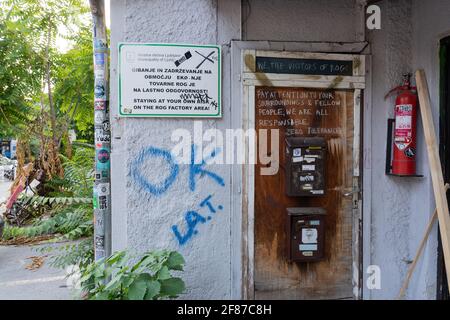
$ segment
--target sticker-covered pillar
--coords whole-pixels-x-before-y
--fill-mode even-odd
[[[94,77],[95,77],[94,90],[94,104],[95,142],[95,179],[93,196],[94,206],[94,243],[95,261],[110,255],[111,247],[111,203],[110,180],[110,152],[111,148],[110,133],[108,87],[108,51],[105,21],[105,13],[104,0],[90,0],[90,4],[93,21]]]

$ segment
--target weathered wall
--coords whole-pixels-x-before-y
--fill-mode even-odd
[[[183,275],[188,287],[187,298],[229,298],[230,292],[229,205],[229,170],[227,166],[210,166],[204,167],[222,177],[224,186],[207,176],[195,176],[195,187],[189,181],[190,165],[180,165],[178,173],[175,178],[166,183],[167,191],[155,193],[136,182],[135,176],[136,171],[150,183],[159,183],[168,177],[171,171],[167,162],[150,151],[145,155],[140,154],[151,147],[169,152],[174,145],[170,139],[172,131],[179,128],[184,128],[192,132],[194,123],[188,119],[134,119],[114,120],[113,129],[112,167],[113,171],[113,199],[114,249],[126,247],[141,251],[157,248],[173,248],[179,250],[186,258],[186,269]],[[112,84],[117,84],[117,42],[144,42],[213,44],[217,42],[217,1],[205,0],[175,1],[112,1]],[[214,215],[212,219],[198,228],[198,234],[192,236],[183,246],[179,246],[171,228],[175,224],[182,233],[186,231],[185,213],[190,210],[198,211],[206,216],[208,212],[206,207],[200,208],[200,204],[208,195],[212,195],[211,202],[216,206],[222,205],[223,209]],[[228,116],[225,110],[223,119],[202,121],[204,129],[226,126]],[[112,85],[112,106],[113,116],[117,115],[117,87]],[[126,233],[126,237],[117,233]]]
[[[224,57],[223,68],[223,118],[219,120],[202,120],[203,129],[214,128],[224,129],[230,128],[233,111],[240,106],[230,107],[230,85],[226,80],[229,76],[230,67],[229,56],[229,43],[231,39],[241,39],[241,1],[203,0],[177,1],[134,1],[112,0],[111,5],[111,85],[111,104],[113,137],[111,159],[113,174],[112,186],[113,204],[113,249],[132,248],[140,251],[156,248],[173,248],[181,251],[187,261],[186,270],[183,274],[188,286],[187,298],[220,298],[239,297],[241,288],[236,288],[240,276],[238,270],[231,270],[230,252],[237,249],[230,248],[231,218],[229,205],[231,201],[230,190],[231,171],[228,165],[211,165],[206,168],[223,177],[224,187],[207,176],[196,179],[195,191],[191,191],[189,183],[189,166],[181,164],[178,175],[165,192],[155,195],[134,181],[134,169],[153,183],[163,181],[168,174],[168,166],[157,157],[139,157],[140,153],[148,147],[170,150],[174,144],[170,141],[170,134],[174,129],[183,128],[193,132],[193,121],[186,119],[117,119],[117,46],[118,42],[146,42],[217,43],[222,44]],[[281,40],[312,40],[309,30],[321,27],[323,23],[320,16],[310,16],[321,11],[316,1],[276,1],[278,8],[274,16],[265,17],[272,22],[270,38]],[[199,203],[209,195],[213,195],[212,202],[216,205],[222,205],[223,209],[198,229],[199,233],[188,240],[185,245],[179,246],[171,230],[172,224],[183,228],[185,212],[199,208]],[[343,19],[337,32],[332,22],[328,24],[319,40],[334,41],[355,41],[354,19]],[[260,5],[272,6],[270,2],[252,4],[257,11],[249,15],[246,26],[250,27],[247,38],[257,39],[268,30],[257,30],[266,23],[258,18]],[[327,12],[330,16],[336,13],[343,18],[346,11],[351,17],[354,11],[353,0],[335,6]],[[294,4],[305,9],[305,13],[299,10],[299,15],[309,16],[309,21],[299,20],[297,15],[292,15],[290,6]],[[291,32],[289,37],[281,37],[290,26],[297,26],[296,32]],[[283,17],[284,24],[276,22],[277,15]],[[240,222],[233,221],[234,226]],[[312,29],[304,29],[306,25]]]
[[[414,256],[425,229],[434,209],[434,201],[421,119],[418,119],[417,170],[418,174],[424,174],[424,178],[404,178],[384,176],[384,165],[386,142],[386,119],[393,116],[394,97],[385,101],[383,97],[390,89],[400,84],[402,73],[413,72],[418,68],[425,68],[431,93],[436,131],[438,127],[438,35],[450,31],[450,22],[448,18],[450,7],[449,1],[421,1],[395,0],[380,2],[382,17],[381,30],[367,32],[372,54],[372,126],[372,136],[370,145],[365,145],[364,173],[371,176],[372,183],[370,195],[366,193],[366,198],[371,198],[370,213],[366,213],[365,223],[371,226],[365,237],[365,267],[371,264],[380,266],[382,275],[381,290],[364,290],[365,299],[392,299],[397,295],[407,272],[409,264]],[[407,294],[408,299],[434,299],[436,295],[436,273],[437,229],[435,225],[422,257],[416,269]]]
[[[410,1],[385,1],[380,3],[382,17],[381,30],[368,32],[368,39],[371,44],[372,62],[372,109],[371,113],[372,129],[372,138],[364,147],[366,151],[366,157],[364,162],[365,174],[371,176],[372,183],[370,193],[365,190],[365,202],[371,196],[371,204],[370,211],[365,215],[371,217],[371,221],[364,220],[365,224],[370,224],[370,238],[365,238],[365,253],[370,252],[370,258],[365,260],[365,265],[378,265],[381,270],[381,290],[364,290],[365,298],[374,299],[393,299],[398,292],[407,270],[408,262],[414,254],[414,249],[409,242],[410,228],[415,215],[419,217],[428,215],[430,205],[428,200],[415,201],[417,193],[428,194],[424,183],[425,179],[391,177],[384,174],[386,142],[386,122],[388,117],[393,117],[394,96],[385,101],[384,96],[389,90],[401,83],[403,73],[412,72],[412,54],[411,5]],[[422,162],[422,152],[418,152],[418,162]],[[421,164],[418,165],[418,172],[423,172]],[[417,148],[422,149],[422,145],[420,141]]]
[[[242,0],[243,28],[243,40],[300,41],[352,42],[357,40],[360,32],[358,16],[358,8],[355,4],[357,0],[341,0],[337,1],[321,0],[312,1],[308,0],[295,1],[289,0],[281,0],[277,1],[269,0]]]
[[[362,40],[361,13],[353,0],[338,1],[286,0],[255,0],[245,1],[235,0],[157,0],[151,1],[111,0],[111,60],[112,164],[113,249],[131,248],[141,251],[157,248],[173,248],[179,250],[187,259],[186,270],[183,274],[189,288],[185,298],[236,298],[240,296],[239,282],[240,272],[231,260],[239,256],[239,246],[231,247],[232,226],[239,225],[239,214],[231,212],[231,167],[226,165],[212,165],[204,167],[223,177],[224,187],[207,176],[196,178],[195,190],[190,190],[188,165],[180,165],[180,170],[165,192],[153,194],[138,184],[133,177],[133,170],[137,170],[151,182],[162,181],[168,174],[168,166],[155,157],[139,158],[140,152],[149,147],[171,150],[170,133],[179,127],[193,132],[193,121],[188,119],[117,119],[117,42],[145,42],[218,43],[223,45],[223,118],[218,120],[202,120],[203,128],[230,128],[235,114],[240,111],[241,105],[230,106],[230,39],[241,39],[250,40],[353,42]],[[384,100],[384,93],[400,83],[402,73],[425,67],[429,78],[437,121],[437,36],[450,30],[449,3],[444,0],[423,1],[397,0],[379,2],[382,12],[382,29],[367,33],[373,56],[372,60],[371,89],[372,97],[369,121],[364,124],[371,134],[364,148],[365,201],[364,224],[364,271],[371,263],[381,267],[381,290],[364,290],[364,299],[388,299],[396,296],[434,206],[431,183],[420,121],[418,128],[418,173],[423,173],[426,177],[409,179],[384,176],[384,165],[386,142],[386,118],[392,115],[394,99]],[[436,289],[436,227],[414,275],[408,294],[409,298],[434,298]],[[179,246],[171,230],[173,225],[183,228],[185,212],[199,208],[199,202],[212,194],[212,203],[224,206],[212,219],[198,228],[198,233],[190,238],[184,246]]]
[[[415,69],[422,68],[426,71],[428,83],[433,110],[433,116],[436,133],[439,138],[439,121],[439,40],[450,35],[450,2],[445,0],[434,0],[423,2],[424,1],[413,0],[413,65]],[[421,280],[414,282],[411,291],[416,295],[426,290],[427,298],[434,298],[436,290],[436,261],[437,237],[438,229],[436,224],[433,232],[433,236],[427,247],[422,264],[416,278]],[[434,195],[432,191],[431,180],[429,173],[428,163],[423,162],[422,168],[423,172],[427,172],[428,180],[427,178],[428,193],[431,200],[431,206],[434,211]],[[423,234],[423,224],[412,224],[411,234],[416,248],[419,242],[417,234]],[[426,220],[430,216],[427,213]],[[424,150],[423,157],[426,158]],[[423,281],[423,286],[419,285]]]

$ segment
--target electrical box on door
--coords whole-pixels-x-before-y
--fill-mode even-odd
[[[286,194],[289,196],[317,196],[324,195],[325,191],[325,172],[326,140],[321,137],[286,137],[285,160],[286,175],[285,184]]]
[[[287,228],[288,242],[287,246],[288,250],[288,260],[295,262],[312,262],[322,260],[324,257],[325,225],[325,220],[326,212],[324,208],[310,207],[296,207],[292,208],[287,208]]]

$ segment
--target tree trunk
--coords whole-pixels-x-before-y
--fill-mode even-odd
[[[53,145],[56,146],[58,145],[57,137],[56,130],[57,132],[56,123],[56,112],[55,107],[53,101],[51,81],[50,62],[50,56],[49,52],[51,43],[52,23],[49,17],[49,24],[47,37],[46,54],[46,77],[48,92],[48,99],[50,111],[51,130],[52,132]]]

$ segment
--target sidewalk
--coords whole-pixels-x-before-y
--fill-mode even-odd
[[[9,194],[9,187],[11,186],[12,182],[12,181],[5,180],[0,177],[0,203],[1,203],[6,200]]]
[[[65,274],[65,270],[56,269],[49,266],[48,258],[44,258],[44,262],[42,266],[35,270],[27,270],[26,266],[32,264],[32,259],[28,259],[33,256],[40,256],[45,255],[33,249],[43,245],[25,245],[21,246],[0,246],[0,300],[57,300],[72,299],[71,292],[66,285]],[[4,201],[8,196],[8,189],[12,182],[0,179],[0,203]]]
[[[42,266],[35,270],[29,270],[24,267],[31,264],[32,260],[27,258],[34,256],[40,256],[45,255],[32,249],[40,245],[31,246],[24,246],[0,246],[0,300],[63,300],[72,299],[71,290],[66,286],[65,271],[60,269],[55,269],[49,266],[48,258],[45,258]]]

